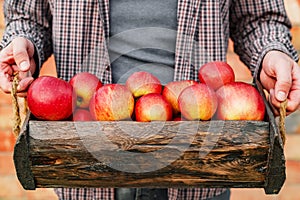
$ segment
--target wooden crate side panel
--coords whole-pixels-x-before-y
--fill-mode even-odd
[[[29,145],[28,138],[29,134],[28,129],[28,116],[25,120],[24,126],[23,126],[20,134],[15,144],[13,158],[17,176],[20,182],[24,189],[31,190],[32,190],[36,189],[36,185],[34,179],[31,168],[32,166],[29,149]]]
[[[269,123],[265,122],[237,121],[191,122],[151,123],[151,127],[147,131],[145,127],[150,124],[129,122],[89,122],[85,123],[65,122],[46,122],[32,121],[29,126],[30,132],[30,156],[32,164],[31,169],[35,179],[37,187],[263,187],[265,184],[267,163],[269,150]],[[157,129],[158,133],[152,133]]]
[[[265,193],[268,194],[278,194],[280,191],[286,179],[286,172],[285,159],[283,143],[281,134],[278,128],[278,126],[270,106],[264,94],[263,88],[260,82],[259,82],[256,77],[254,80],[257,88],[262,96],[264,100],[264,102],[266,106],[266,117],[270,124],[269,137],[270,135],[270,146],[268,158],[268,162],[265,187]]]

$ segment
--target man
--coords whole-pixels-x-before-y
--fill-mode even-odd
[[[255,0],[221,0],[211,1],[189,0],[144,1],[130,0],[119,1],[97,0],[57,1],[49,0],[5,1],[6,30],[1,45],[3,49],[0,54],[0,86],[4,92],[10,92],[13,71],[20,71],[20,81],[18,91],[24,93],[36,75],[41,65],[53,52],[57,67],[58,77],[68,80],[75,74],[81,71],[88,71],[98,76],[104,83],[121,82],[131,73],[138,70],[148,70],[157,74],[162,81],[189,79],[197,80],[197,71],[202,64],[215,60],[225,61],[229,36],[234,42],[236,52],[240,58],[250,69],[254,76],[258,76],[263,85],[270,92],[270,101],[274,107],[274,113],[278,114],[277,110],[281,102],[288,98],[287,113],[294,112],[299,107],[300,99],[300,70],[296,62],[298,58],[296,52],[291,45],[289,28],[290,24],[285,12],[282,0],[259,1]],[[160,199],[165,198],[165,190],[153,191],[136,189],[71,189],[56,189],[60,199],[126,199],[127,195],[135,198],[150,194],[152,200],[158,193]],[[180,189],[170,188],[167,192],[168,199],[229,199],[228,190],[219,188],[200,188]]]

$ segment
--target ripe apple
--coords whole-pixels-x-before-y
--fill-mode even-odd
[[[160,80],[156,77],[150,73],[148,72],[142,71],[138,71],[140,72],[135,72],[129,76],[125,83],[127,88],[130,90],[135,98],[151,93],[161,93],[162,91],[162,86]]]
[[[199,84],[189,86],[182,91],[178,98],[178,102],[181,113],[186,120],[210,120],[216,111],[217,107],[218,104],[216,95],[214,91],[210,87],[203,83],[197,83]]]
[[[87,108],[89,107],[89,103],[91,98],[94,94],[96,90],[100,88],[102,86],[102,82],[98,79],[98,77],[91,73],[87,72],[81,72],[79,73],[78,73],[71,78],[69,82],[73,87],[77,97],[76,106],[80,108]]]
[[[93,121],[93,118],[90,112],[88,111],[90,110],[83,109],[81,108],[77,108],[74,112],[72,118],[73,121]]]
[[[197,82],[192,80],[183,80],[181,81],[176,81],[170,82],[166,85],[165,86],[162,92],[162,94],[165,98],[171,105],[173,110],[173,114],[175,115],[179,113],[180,111],[178,104],[178,97],[183,90],[188,86],[197,84]]]
[[[233,82],[225,85],[220,88],[216,91],[217,98],[219,103],[216,115],[217,119],[226,120],[263,120],[265,113],[265,106],[262,97],[256,88],[250,84],[242,82]]]
[[[55,77],[47,76],[41,76],[35,80],[30,86],[27,94],[28,106],[31,112],[36,118],[44,120],[61,120],[66,119],[71,116],[74,109],[76,100],[76,96],[72,86],[66,81]]]
[[[233,70],[229,64],[225,62],[219,61],[213,61],[207,63],[200,67],[198,74],[199,81],[206,84],[215,90],[216,90],[227,83],[236,81],[235,80],[235,75]]]
[[[182,116],[175,116],[177,117],[173,117],[172,121],[186,121],[186,119]]]
[[[106,121],[123,120],[130,119],[133,113],[134,109],[134,98],[131,92],[124,85],[118,84],[108,84],[99,88],[91,99],[89,108],[92,115],[95,120],[102,121]]]
[[[151,94],[144,95],[137,100],[135,108],[135,113],[136,121],[148,122],[153,121],[168,121],[172,120],[172,108],[171,106],[165,99],[161,94],[155,93],[149,93]]]

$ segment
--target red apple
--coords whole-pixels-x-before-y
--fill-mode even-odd
[[[98,89],[102,86],[102,82],[99,80],[97,76],[88,72],[82,72],[75,75],[71,78],[69,82],[73,87],[77,96],[76,106],[80,108],[88,108],[89,106],[90,99],[91,99],[97,89]]]
[[[106,121],[123,120],[130,119],[133,113],[134,109],[134,99],[132,93],[124,85],[118,84],[107,84],[98,89],[92,98],[90,104],[89,108],[92,115],[95,120],[102,121]]]
[[[233,82],[225,85],[218,89],[216,92],[219,104],[217,111],[217,116],[216,114],[217,119],[228,120],[263,120],[265,113],[265,107],[264,102],[262,97],[256,88],[250,84],[242,82]]]
[[[172,121],[186,121],[186,119],[182,116],[175,116],[177,117],[173,117]]]
[[[235,75],[233,70],[230,65],[225,62],[219,61],[212,61],[214,62],[209,62],[200,67],[198,74],[199,81],[206,84],[215,90],[216,90],[227,83],[234,82],[235,80]]]
[[[165,99],[161,94],[153,93],[140,97],[136,103],[135,109],[135,113],[136,121],[148,122],[153,121],[168,121],[172,120],[172,108],[171,106]]]
[[[162,91],[162,86],[160,80],[156,77],[150,73],[148,72],[142,71],[138,71],[140,72],[135,72],[131,75],[128,78],[126,82],[126,86],[132,93],[135,98],[138,97],[151,93],[161,93]]]
[[[41,76],[34,81],[30,86],[27,94],[28,106],[31,112],[36,118],[44,120],[61,120],[66,119],[71,116],[74,109],[76,100],[76,96],[72,86],[68,82],[58,78],[49,76]]]
[[[89,111],[89,110],[78,108],[74,111],[72,118],[73,121],[93,121],[93,118],[90,112]]]
[[[173,114],[175,115],[179,113],[180,111],[178,104],[178,97],[180,94],[186,87],[197,84],[197,82],[192,80],[183,80],[181,81],[176,81],[170,82],[166,85],[165,86],[162,92],[162,94],[165,98],[171,105],[173,110]]]
[[[203,83],[199,83],[199,84],[189,86],[182,91],[178,98],[178,102],[181,113],[186,120],[207,120],[211,119],[215,112],[218,104],[216,95],[214,91],[209,87]]]

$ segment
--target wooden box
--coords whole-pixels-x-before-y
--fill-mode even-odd
[[[267,109],[265,121],[180,121],[143,123],[130,121],[108,122],[82,122],[60,121],[39,121],[28,118],[17,141],[14,151],[14,160],[18,178],[24,188],[29,190],[45,187],[49,188],[56,187],[174,187],[225,187],[252,188],[264,188],[266,194],[278,194],[285,180],[285,161],[282,140],[273,115],[266,99],[264,99]],[[260,83],[256,81],[256,86],[264,97]]]

